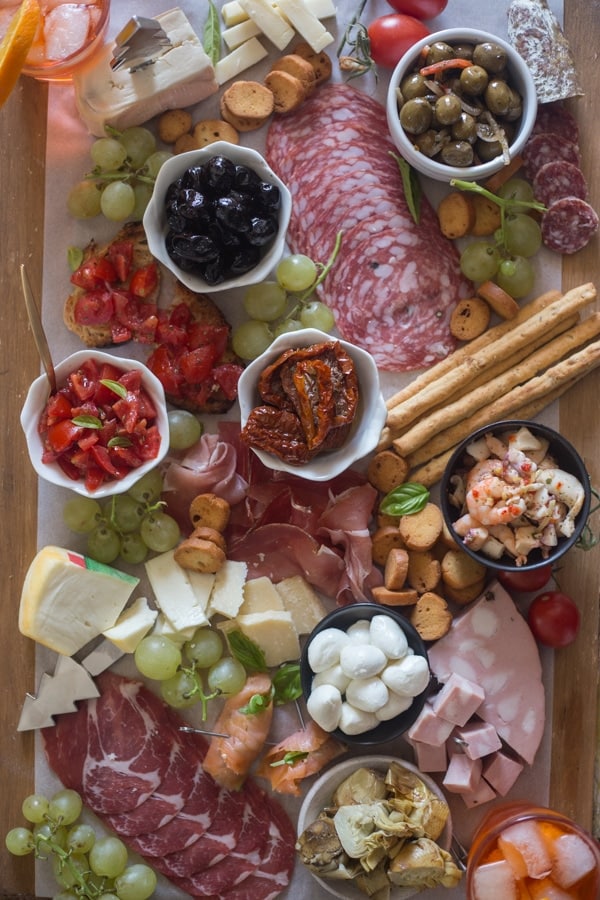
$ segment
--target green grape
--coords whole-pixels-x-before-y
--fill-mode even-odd
[[[99,895],[98,900],[119,900],[119,898],[115,893],[111,892],[106,892]]]
[[[119,536],[113,528],[103,522],[98,526],[89,534],[87,542],[87,551],[89,556],[99,562],[106,564],[112,563],[119,556],[121,545]]]
[[[89,852],[95,843],[96,835],[94,828],[86,823],[79,822],[74,824],[67,834],[67,849],[77,853],[81,853],[85,854]]]
[[[316,299],[304,306],[300,313],[299,319],[302,326],[308,328],[315,328],[328,333],[334,328],[335,320],[332,311],[324,304]]]
[[[111,878],[115,878],[123,872],[127,864],[128,854],[127,848],[123,842],[118,838],[113,836],[106,836],[98,839],[94,844],[89,853],[89,865],[91,869],[95,874]]]
[[[162,553],[172,549],[176,546],[180,539],[181,535],[179,526],[174,518],[159,510],[148,512],[143,520],[140,527],[140,534],[149,549],[155,552]]]
[[[147,503],[152,503],[158,500],[161,494],[163,487],[163,477],[159,468],[155,468],[146,473],[129,489],[128,494],[138,502]]]
[[[145,514],[144,506],[138,501],[128,494],[120,494],[112,497],[109,504],[109,510],[108,514],[111,522],[121,534],[126,534],[138,531],[142,520]]]
[[[210,691],[219,691],[226,695],[231,695],[239,692],[242,688],[246,680],[246,672],[242,664],[236,659],[232,657],[223,657],[208,670],[207,681]]]
[[[72,891],[68,890],[61,890],[58,894],[54,894],[52,900],[78,900],[78,895]]]
[[[520,178],[511,178],[502,185],[498,190],[498,196],[503,199],[508,200],[525,201],[530,203],[534,198],[533,188],[529,182]]]
[[[535,272],[529,260],[521,256],[517,256],[511,261],[513,265],[509,266],[502,264],[494,280],[498,285],[515,299],[519,299],[525,297],[532,291],[535,284]]]
[[[77,885],[89,870],[87,857],[83,854],[72,854],[64,861],[60,856],[54,855],[52,861],[52,868],[55,879],[59,886],[67,889]]]
[[[47,822],[34,825],[33,831],[34,839],[41,842],[43,844],[52,841],[63,849],[66,849],[67,843],[67,828],[61,825],[57,827],[54,823]]]
[[[137,221],[141,220],[150,201],[153,191],[153,185],[145,182],[137,182],[133,185],[133,189],[135,198],[135,204],[131,216],[132,219]]]
[[[119,900],[148,900],[156,888],[157,880],[155,873],[151,868],[143,864],[136,864],[127,868],[115,881],[115,891]]]
[[[276,270],[276,275],[277,281],[284,290],[292,292],[300,292],[308,290],[317,278],[317,267],[313,260],[309,257],[302,254],[293,254],[282,259],[279,263]]]
[[[33,851],[35,846],[34,839],[32,831],[24,827],[15,827],[8,831],[5,837],[5,844],[8,851],[15,856],[23,856],[27,855]]]
[[[23,815],[28,822],[34,824],[43,823],[48,813],[49,805],[49,801],[45,796],[38,794],[31,794],[23,800],[22,809]]]
[[[276,324],[274,331],[274,337],[278,337],[281,335],[300,330],[304,327],[298,319],[287,319],[287,318]]]
[[[196,692],[197,683],[192,673],[179,670],[172,677],[162,681],[160,685],[160,692],[163,699],[168,705],[174,708],[181,709],[195,705],[199,698]]]
[[[504,234],[504,246],[507,252],[512,255],[518,255],[528,258],[534,256],[540,248],[542,241],[541,228],[537,221],[530,216],[521,213],[507,215],[505,219]]]
[[[197,630],[192,640],[184,644],[183,651],[184,655],[192,662],[196,663],[200,668],[208,668],[220,660],[223,654],[223,642],[221,637],[218,632],[208,627],[204,627]]]
[[[150,154],[145,161],[145,166],[149,175],[154,178],[157,176],[160,169],[165,162],[173,156],[171,152],[163,150],[159,150]]]
[[[263,322],[255,320],[250,320],[240,324],[233,332],[232,337],[232,344],[234,352],[243,359],[250,360],[255,359],[269,347],[272,341],[272,335],[267,324]]]
[[[266,281],[260,284],[252,285],[247,289],[243,302],[246,313],[253,319],[264,322],[270,322],[276,320],[284,314],[287,304],[287,293],[276,281]]]
[[[106,185],[101,194],[100,201],[100,205],[102,213],[108,220],[118,222],[123,221],[132,215],[136,203],[133,187],[129,184],[122,181],[113,181]]]
[[[139,533],[129,533],[122,536],[120,543],[120,555],[124,561],[130,564],[135,565],[142,563],[146,558],[148,554],[148,548]]]
[[[153,134],[146,128],[139,126],[134,126],[122,132],[119,139],[125,148],[131,165],[135,169],[140,168],[148,158],[156,150],[156,140]]]
[[[100,522],[102,515],[102,510],[99,503],[94,499],[81,496],[75,496],[66,502],[63,508],[63,518],[65,523],[70,530],[76,533],[88,533],[94,529]]]
[[[460,261],[460,268],[464,275],[469,279],[476,282],[483,282],[492,279],[497,272],[501,257],[497,248],[491,243],[484,241],[476,241],[467,245],[462,254]]]
[[[179,409],[173,409],[168,412],[169,436],[169,444],[171,449],[176,450],[183,450],[192,447],[200,438],[203,432],[203,428],[202,424],[194,414],[188,411]]]
[[[91,180],[83,180],[74,185],[70,190],[67,199],[67,208],[69,213],[74,217],[78,219],[85,219],[92,218],[99,215],[101,211],[101,191],[95,182]]]
[[[50,798],[48,811],[51,818],[58,821],[63,825],[69,825],[75,822],[81,814],[83,806],[82,800],[79,794],[74,790],[65,788],[57,792]]]
[[[182,658],[180,648],[166,637],[161,635],[148,635],[141,640],[137,646],[134,655],[135,664],[141,674],[153,680],[165,681],[174,676],[181,664]]]
[[[94,141],[90,149],[90,154],[93,161],[102,171],[109,171],[119,169],[125,162],[127,155],[127,149],[121,142],[114,138],[104,137]]]

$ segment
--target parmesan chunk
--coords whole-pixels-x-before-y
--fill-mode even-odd
[[[294,627],[291,615],[285,611],[268,611],[261,613],[254,613],[238,616],[236,620],[240,630],[263,650],[267,666],[271,667],[280,665],[284,662],[298,659],[300,655],[300,647],[297,633]]]

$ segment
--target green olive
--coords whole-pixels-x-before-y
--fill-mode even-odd
[[[502,154],[502,147],[499,141],[477,141],[475,147],[475,151],[477,155],[482,162],[487,162],[496,158]]]
[[[461,112],[459,119],[452,125],[452,137],[457,140],[473,143],[477,137],[477,121],[475,117],[465,112]]]
[[[469,43],[458,43],[454,45],[454,54],[456,58],[465,59],[472,59],[474,49],[474,45]]]
[[[504,70],[507,62],[507,58],[505,50],[498,44],[494,42],[483,42],[475,46],[473,53],[473,62],[485,68],[489,74],[498,74]]]
[[[460,117],[462,110],[460,99],[454,93],[449,93],[443,95],[436,100],[434,108],[435,119],[442,126],[451,125],[457,121]]]
[[[484,93],[488,85],[489,78],[486,70],[482,67],[478,65],[472,65],[462,70],[460,77],[460,86],[463,93],[468,96],[478,96]]]
[[[522,99],[519,93],[512,88],[509,88],[511,93],[511,98],[509,108],[505,115],[506,121],[513,122],[521,118],[523,110],[522,105]]]
[[[420,97],[416,97],[403,104],[400,111],[400,122],[405,131],[411,134],[421,134],[429,129],[431,125],[433,117],[433,111],[429,102],[424,98]]]
[[[511,90],[505,81],[494,79],[488,84],[484,94],[485,103],[492,114],[503,116],[507,114],[510,108],[511,102]]]
[[[426,156],[430,158],[434,156],[438,153],[441,145],[440,140],[440,133],[433,129],[429,129],[422,134],[415,136],[414,143],[415,147]]]
[[[428,89],[425,77],[415,71],[404,78],[400,85],[400,91],[405,101],[418,97],[424,96],[428,93]]]
[[[442,147],[441,154],[441,158],[444,163],[451,166],[464,168],[472,165],[474,157],[472,145],[465,141],[450,141]]]
[[[452,46],[445,42],[441,41],[436,41],[430,45],[426,58],[427,66],[447,59],[451,59],[455,58],[455,52]]]

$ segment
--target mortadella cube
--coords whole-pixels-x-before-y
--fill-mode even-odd
[[[445,772],[447,767],[447,755],[445,745],[436,746],[418,741],[413,741],[412,744],[418,769],[424,772]]]
[[[496,751],[485,762],[483,770],[483,776],[496,792],[499,796],[505,796],[512,787],[521,773],[524,767],[520,762],[511,758],[501,751]]]
[[[494,726],[486,722],[473,721],[461,728],[457,729],[454,733],[453,737],[460,745],[467,756],[472,759],[479,759],[500,749],[502,745],[499,737]]]
[[[438,747],[445,743],[451,733],[453,728],[453,724],[437,716],[433,710],[431,704],[425,703],[423,709],[415,722],[408,731],[407,736],[409,740],[426,743]]]
[[[466,806],[471,809],[478,807],[495,799],[496,794],[492,787],[482,778],[474,791],[462,793],[461,796]]]
[[[433,698],[432,707],[437,715],[459,726],[465,725],[481,704],[485,698],[485,693],[481,686],[457,673],[453,672],[438,694]]]
[[[473,793],[477,788],[481,779],[482,763],[480,759],[474,760],[469,758],[463,753],[456,753],[451,756],[447,771],[442,783],[445,789],[453,793]]]

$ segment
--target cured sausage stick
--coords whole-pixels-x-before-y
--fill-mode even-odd
[[[600,365],[600,340],[589,344],[581,350],[550,367],[543,373],[530,379],[489,404],[477,410],[474,414],[439,433],[423,448],[427,458],[419,458],[418,452],[407,460],[411,468],[452,448],[476,429],[507,416],[513,416],[527,405],[542,401],[541,409],[549,404],[548,396],[553,395],[556,390],[566,385],[565,390],[579,379]]]
[[[476,387],[454,401],[425,416],[411,428],[393,441],[394,450],[404,457],[408,457],[424,445],[435,435],[471,415],[481,408],[502,397],[509,391],[543,371],[600,334],[600,313],[597,312],[564,334],[560,335],[529,355],[519,363],[482,385]]]
[[[537,313],[510,332],[510,342],[501,339],[469,356],[444,377],[439,379],[399,406],[388,412],[387,424],[392,428],[406,425],[413,421],[420,415],[443,401],[450,395],[468,383],[472,378],[493,365],[515,347],[527,345],[536,337],[554,327],[557,322],[569,316],[593,301],[597,295],[594,285],[590,283],[571,290],[549,306]]]

